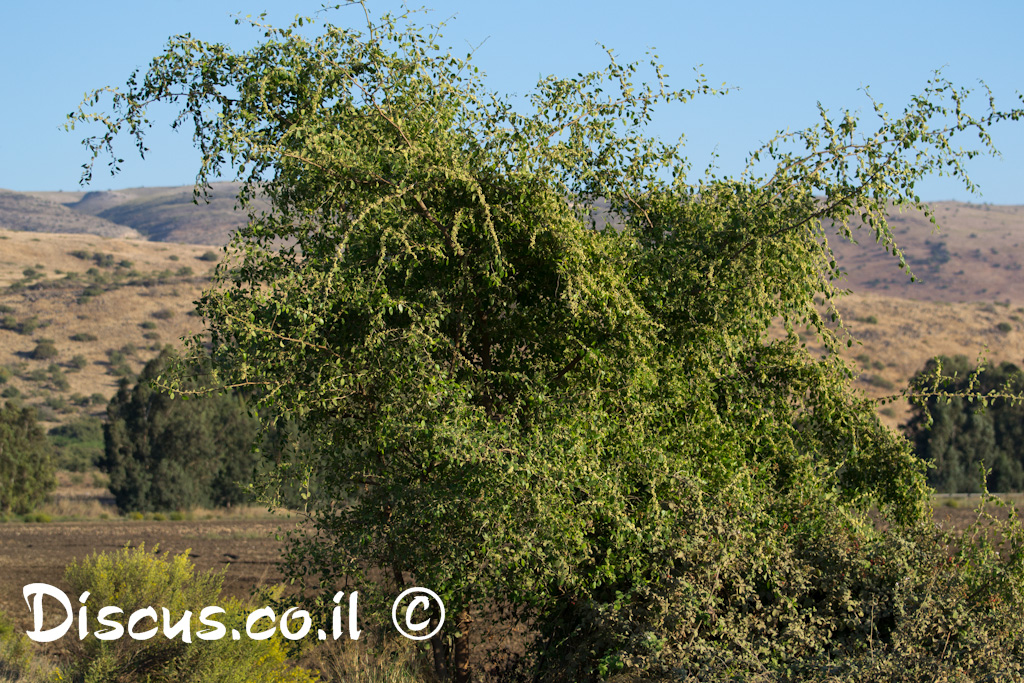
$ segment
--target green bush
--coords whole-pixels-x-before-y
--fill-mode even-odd
[[[155,318],[161,320],[166,320],[171,318],[174,316],[174,312],[168,309],[161,309],[150,314]]]
[[[217,261],[219,257],[218,257],[217,253],[211,250],[208,250],[201,255],[197,257],[199,261],[212,262]]]
[[[865,532],[829,511],[825,500],[797,500],[794,507],[775,500],[730,497],[731,505],[692,499],[690,520],[678,529],[672,555],[662,555],[648,583],[627,588],[605,600],[564,605],[551,618],[561,626],[544,653],[548,681],[599,680],[620,672],[624,681],[743,681],[755,683],[808,682],[832,683],[946,681],[1021,681],[1024,632],[1019,622],[1024,605],[1024,569],[1019,560],[1024,544],[1020,521],[998,522],[986,515],[965,535],[943,532],[930,522]],[[992,543],[975,541],[987,526],[1005,542],[1002,555]],[[767,522],[778,507],[787,507],[790,521],[780,527]]]
[[[36,659],[33,653],[33,645],[29,638],[15,629],[15,625],[0,611],[0,681],[23,683],[42,683],[46,681],[54,681],[48,668],[41,660]]]
[[[88,342],[97,341],[98,337],[96,335],[89,333],[76,333],[69,338],[73,341],[80,342]]]
[[[80,370],[84,368],[88,365],[88,360],[85,356],[80,354],[76,354],[70,361],[70,365],[74,368]]]
[[[286,641],[279,635],[261,642],[244,637],[236,641],[229,636],[216,640],[195,639],[185,644],[180,637],[170,640],[161,635],[141,641],[125,637],[102,642],[93,635],[97,630],[107,630],[96,621],[98,606],[115,605],[128,614],[141,608],[168,609],[175,624],[187,610],[192,612],[190,630],[192,634],[207,628],[199,622],[199,614],[204,607],[216,605],[227,611],[215,617],[227,630],[236,629],[244,633],[246,614],[257,606],[221,596],[223,572],[196,572],[188,557],[188,551],[173,557],[147,552],[142,545],[136,548],[94,555],[67,567],[64,578],[75,596],[89,591],[89,635],[82,641],[71,635],[65,637],[69,653],[60,671],[62,679],[73,683],[115,683],[144,680],[150,683],[310,683],[316,680],[310,672],[290,665],[285,654]]]
[[[31,409],[18,407],[8,401],[0,411],[0,513],[26,514],[45,501],[48,494],[56,485],[54,471],[52,447],[39,426],[35,413]]]
[[[997,330],[1003,333],[1007,333],[1013,330],[1013,325],[1008,322],[1001,322],[996,325]]]
[[[10,330],[22,335],[30,335],[42,326],[45,327],[36,315],[25,320],[20,321],[14,316],[9,314],[4,316],[0,322],[0,329]]]

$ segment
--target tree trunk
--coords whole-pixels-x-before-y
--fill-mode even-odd
[[[454,672],[454,683],[471,683],[472,676],[469,658],[470,654],[469,629],[472,619],[467,609],[457,616],[456,627],[459,634],[454,640],[454,654],[453,658]]]
[[[450,680],[449,665],[450,650],[444,629],[436,634],[430,639],[433,658],[434,669],[434,673],[437,680],[446,682]],[[433,629],[436,625],[436,619],[431,621]]]

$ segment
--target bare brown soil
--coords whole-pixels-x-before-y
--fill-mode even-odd
[[[67,590],[63,577],[65,565],[94,553],[116,551],[128,545],[134,547],[144,543],[146,549],[158,548],[161,554],[168,550],[173,556],[190,549],[190,559],[199,571],[226,569],[223,594],[243,598],[248,597],[255,588],[279,582],[282,577],[276,566],[282,544],[274,536],[280,527],[290,525],[287,520],[216,519],[197,521],[148,521],[102,520],[37,524],[25,523],[0,524],[0,609],[22,629],[32,629],[31,615],[23,597],[23,587],[29,583],[42,582]]]

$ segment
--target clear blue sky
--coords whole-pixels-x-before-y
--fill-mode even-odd
[[[678,86],[688,84],[698,63],[711,81],[740,88],[731,95],[660,112],[651,132],[671,139],[684,132],[694,169],[704,169],[717,149],[720,172],[738,173],[748,152],[783,128],[799,129],[815,122],[817,100],[832,111],[844,107],[869,109],[860,87],[869,84],[873,95],[897,114],[938,67],[957,84],[974,85],[980,77],[993,88],[999,105],[1010,109],[1024,90],[1024,53],[1019,49],[1024,7],[1020,0],[961,2],[892,0],[840,3],[827,0],[780,2],[518,0],[514,2],[434,0],[432,21],[453,17],[444,37],[456,49],[481,44],[474,59],[495,91],[526,94],[543,74],[568,75],[605,66],[599,42],[614,48],[620,60],[643,59],[646,48],[654,46]],[[122,1],[29,3],[25,0],[6,0],[0,9],[3,105],[0,109],[0,187],[15,190],[76,190],[85,153],[79,142],[84,131],[65,132],[61,125],[88,89],[123,83],[129,73],[160,52],[169,35],[188,32],[200,39],[226,42],[243,49],[258,38],[249,27],[235,25],[231,15],[267,13],[272,24],[288,24],[295,15],[316,12],[321,3],[302,0],[167,0],[155,3]],[[89,190],[192,183],[198,158],[188,133],[171,133],[168,119],[154,129],[147,158],[143,162],[125,145],[125,170],[114,178],[99,170]],[[996,127],[994,137],[1003,159],[976,159],[968,168],[984,194],[972,200],[1003,204],[1024,204],[1024,124]],[[971,199],[956,182],[938,179],[918,187],[924,199]],[[360,19],[351,9],[333,15],[334,24]],[[394,0],[371,1],[370,7],[396,7]]]

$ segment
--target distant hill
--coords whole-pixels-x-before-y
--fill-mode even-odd
[[[140,233],[130,227],[96,216],[77,211],[58,203],[20,193],[0,190],[0,229],[20,231],[74,234],[89,234],[112,238],[141,238]]]
[[[89,233],[107,237],[140,237],[152,241],[207,245],[221,245],[229,242],[232,232],[247,222],[246,212],[235,210],[238,183],[214,183],[207,203],[201,199],[195,204],[192,186],[144,188],[88,192],[36,192],[16,193],[0,190],[0,227],[10,230],[41,232]],[[255,209],[260,210],[267,208],[266,203],[256,202]]]
[[[79,201],[67,205],[70,209],[100,217],[118,224],[132,227],[148,239],[153,241],[195,244],[224,244],[229,241],[232,233],[247,222],[247,212],[236,210],[236,201],[239,185],[235,183],[214,183],[207,204],[202,198],[196,203],[192,186],[135,189],[86,193]],[[266,208],[265,204],[256,207]]]
[[[936,202],[931,205],[941,230],[935,233],[934,226],[919,212],[893,213],[888,219],[917,282],[898,269],[898,261],[875,242],[873,233],[864,228],[853,231],[859,244],[854,245],[837,237],[830,240],[839,264],[847,270],[847,278],[843,286],[857,293],[873,292],[891,297],[938,302],[1000,301],[1024,305],[1024,206],[1001,206],[952,202]]]

